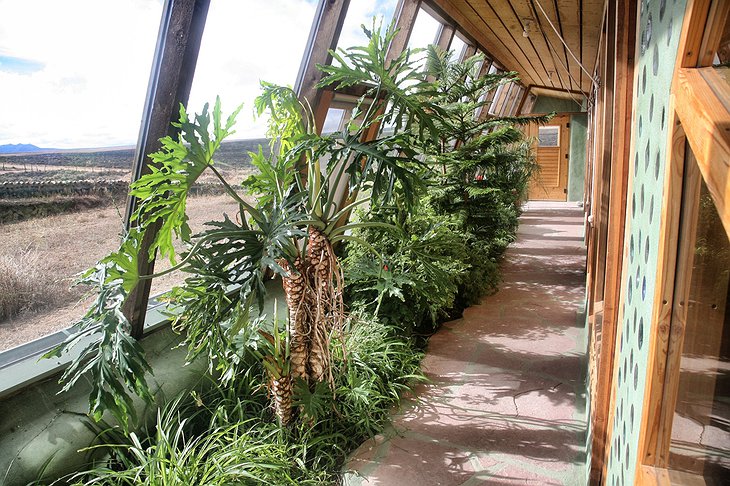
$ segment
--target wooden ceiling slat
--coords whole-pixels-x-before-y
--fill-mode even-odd
[[[537,4],[537,0],[528,0],[529,3],[539,28],[539,35],[542,37],[554,66],[555,77],[559,79],[559,86],[565,89],[572,89],[574,85],[578,87],[567,70],[569,69],[569,64],[566,64],[567,52],[564,47],[558,36],[550,25],[550,21],[558,29],[558,21],[554,9],[554,5],[552,0],[541,0],[540,4],[550,20],[549,22]]]
[[[560,15],[560,20],[562,27],[562,35],[571,52],[580,60],[580,4],[579,0],[555,0],[558,4]],[[585,89],[585,79],[581,78],[582,70],[574,58],[568,52],[568,65],[572,76],[575,81],[574,85],[575,89]]]
[[[607,0],[583,0],[583,63],[588,72],[594,74],[598,55],[599,44],[605,9]],[[586,88],[583,89],[588,92],[592,91],[591,82],[586,75]]]
[[[453,19],[466,34],[472,37],[494,58],[506,69],[520,72],[523,84],[535,84],[535,80],[542,79],[531,67],[529,60],[518,52],[513,52],[507,44],[507,39],[499,37],[488,23],[479,17],[470,6],[468,0],[432,0],[432,4],[436,6]],[[517,59],[518,54],[522,59]]]
[[[539,60],[531,56],[532,50],[529,40],[522,37],[522,26],[519,20],[511,16],[503,15],[502,11],[496,10],[493,4],[499,2],[494,0],[488,0],[479,2],[463,2],[469,4],[468,8],[479,18],[481,22],[489,26],[494,34],[502,40],[507,52],[511,52],[518,64],[505,66],[506,68],[522,73],[529,73],[531,80],[540,79],[545,75],[545,70]]]
[[[544,73],[534,85],[547,85],[555,87],[560,87],[559,79],[554,73],[551,77],[549,72],[555,73],[557,69],[550,52],[549,47],[545,41],[541,32],[538,27],[537,22],[533,22],[528,39],[532,49],[532,56],[538,59],[544,67]],[[516,1],[508,0],[492,0],[499,5],[499,10],[505,16],[509,15],[509,11],[514,18],[523,19],[534,19],[531,7],[528,0],[520,0]]]
[[[521,2],[506,2],[514,17],[520,24],[520,30],[524,30],[528,20],[532,17],[530,14],[529,8],[525,2],[523,5],[515,5]],[[552,64],[549,69],[545,64],[545,61],[542,56],[538,54],[533,38],[528,35],[526,39],[530,46],[530,56],[535,56],[539,62],[543,72],[546,77],[540,79],[545,79],[549,78],[548,71],[552,70]],[[536,25],[533,21],[530,25],[530,29],[536,29]],[[504,7],[500,4],[496,7],[502,10]],[[520,15],[517,9],[524,13]],[[494,0],[496,4],[501,0]],[[519,35],[523,35],[521,31]]]
[[[572,73],[569,74],[566,68],[569,69],[569,56],[565,47],[558,36],[548,22],[537,4],[541,6],[556,29],[562,36],[562,25],[560,22],[560,16],[555,7],[555,0],[530,0],[531,6],[533,10],[533,14],[539,22],[545,36],[549,40],[549,45],[556,70],[563,82],[563,87],[570,89],[577,88],[577,84],[573,82]]]
[[[607,0],[424,0],[454,20],[464,32],[478,42],[501,64],[507,69],[517,71],[525,85],[543,86],[590,93],[592,89],[590,76],[584,73],[570,52],[578,58],[589,73],[593,74],[597,56],[603,17]],[[527,38],[522,35],[525,19],[533,19],[533,25]],[[559,37],[546,20],[546,14],[560,33]],[[544,15],[538,6],[546,10]],[[560,40],[561,35],[567,46]]]

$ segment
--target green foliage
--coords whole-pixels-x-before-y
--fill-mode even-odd
[[[122,309],[129,292],[137,282],[136,256],[142,234],[133,230],[127,235],[119,251],[107,256],[81,276],[77,283],[90,286],[97,292],[94,304],[76,324],[76,332],[45,354],[43,358],[58,357],[65,351],[81,347],[79,355],[65,371],[61,379],[64,383],[63,391],[67,391],[83,376],[88,373],[92,387],[89,399],[91,415],[98,421],[107,409],[125,428],[136,420],[135,406],[129,391],[149,402],[153,400],[144,375],[153,372],[144,358],[144,354],[138,342],[130,336],[130,324]]]
[[[78,485],[113,485],[248,484],[313,485],[334,483],[345,454],[363,440],[382,429],[392,408],[411,384],[424,379],[418,370],[421,354],[410,339],[394,334],[390,327],[375,321],[360,321],[353,319],[343,341],[333,343],[337,381],[334,393],[325,383],[311,391],[306,387],[299,387],[298,405],[307,409],[308,423],[292,428],[281,428],[272,421],[267,398],[260,384],[264,377],[263,367],[254,350],[260,340],[252,340],[241,348],[242,358],[235,382],[222,386],[212,381],[200,390],[182,395],[168,403],[158,414],[154,424],[138,433],[121,431],[103,423],[90,425],[97,433],[98,443],[88,450],[95,458],[94,467],[58,481]]]
[[[150,156],[149,173],[142,176],[131,185],[130,195],[140,199],[140,204],[132,219],[137,222],[141,228],[146,228],[158,221],[160,225],[150,249],[150,257],[154,257],[156,251],[160,251],[160,257],[169,256],[171,263],[175,263],[173,239],[176,237],[187,243],[190,239],[190,229],[187,223],[186,206],[188,192],[193,184],[207,168],[212,167],[214,154],[224,139],[235,132],[232,129],[241,106],[231,114],[223,125],[221,115],[220,98],[217,98],[212,115],[213,133],[209,133],[211,120],[207,103],[202,112],[194,117],[194,121],[190,121],[183,106],[180,107],[179,122],[172,124],[180,130],[178,141],[168,136],[161,140],[162,148]]]
[[[103,259],[81,279],[96,286],[99,300],[80,323],[79,333],[48,354],[56,356],[75,345],[91,341],[64,377],[67,389],[88,371],[95,383],[90,407],[96,420],[108,409],[124,427],[121,431],[102,430],[100,450],[108,455],[97,466],[72,478],[78,484],[313,484],[332,482],[346,453],[383,427],[402,393],[420,379],[417,334],[434,330],[439,321],[478,299],[498,282],[497,258],[514,237],[522,198],[535,163],[516,125],[528,119],[476,119],[473,113],[485,103],[485,92],[512,78],[513,74],[477,77],[481,57],[474,57],[461,64],[452,62],[447,54],[431,47],[425,73],[412,61],[409,49],[387,64],[386,51],[395,34],[392,26],[383,32],[373,24],[368,45],[334,53],[335,64],[321,67],[325,74],[320,86],[366,86],[344,131],[321,136],[314,133],[311,108],[289,88],[264,83],[255,104],[257,114],[269,113],[270,150],[250,154],[260,172],[242,184],[258,200],[254,205],[241,198],[215,168],[213,158],[223,139],[231,134],[236,111],[224,124],[218,101],[210,117],[207,107],[191,121],[181,109],[179,139],[164,138],[151,172],[133,185],[132,193],[142,201],[134,217],[135,226],[118,251]],[[333,276],[327,305],[336,308],[344,286],[351,312],[343,333],[326,336],[332,358],[332,384],[295,382],[294,400],[302,420],[287,428],[275,423],[265,384],[290,375],[289,333],[263,313],[266,277],[289,277],[283,267],[296,268],[295,260],[307,254],[304,242],[313,227],[332,243],[347,242],[329,262],[335,266],[343,253],[344,284]],[[134,418],[130,392],[151,400],[144,378],[149,370],[139,345],[129,337],[130,326],[123,311],[126,298],[144,275],[137,275],[138,259],[158,253],[175,261],[174,239],[187,244],[180,263],[172,268],[189,274],[183,285],[169,293],[175,329],[185,333],[189,359],[206,358],[214,385],[174,401],[158,414],[155,426],[140,433],[127,432],[128,417]],[[204,170],[212,170],[241,209],[239,217],[209,224],[207,230],[192,236],[186,220],[187,193]],[[148,228],[160,228],[149,255],[140,255],[140,243]],[[351,210],[367,203],[355,222],[343,225]],[[346,186],[350,197],[344,204],[338,196]],[[389,129],[371,136],[381,124]]]
[[[213,156],[223,139],[231,134],[237,111],[222,125],[220,103],[218,99],[213,112],[213,134],[209,133],[211,120],[207,108],[191,122],[182,106],[178,126],[182,131],[178,142],[169,137],[162,139],[162,149],[150,157],[159,165],[151,168],[151,173],[142,176],[133,186],[131,193],[141,200],[140,206],[133,219],[136,224],[125,236],[118,250],[103,258],[93,267],[82,274],[77,284],[90,286],[96,294],[96,301],[82,318],[74,325],[75,333],[43,356],[58,357],[79,345],[82,349],[60,380],[65,383],[62,391],[68,391],[84,374],[89,374],[92,384],[89,402],[91,416],[99,420],[107,409],[125,429],[137,420],[132,393],[151,403],[152,396],[146,381],[146,374],[152,372],[137,341],[131,337],[131,326],[126,313],[125,304],[130,294],[142,278],[138,271],[141,243],[147,230],[160,226],[151,248],[151,257],[158,251],[174,260],[173,235],[188,243],[191,239],[185,212],[187,193],[194,182],[206,168],[212,167]],[[207,234],[201,241],[213,240]]]
[[[433,331],[441,319],[448,317],[454,308],[463,306],[461,302],[475,303],[487,290],[493,287],[497,277],[496,265],[489,251],[490,246],[479,241],[477,237],[464,231],[459,219],[438,214],[425,199],[418,208],[407,214],[394,208],[382,208],[366,217],[391,222],[388,228],[366,227],[354,231],[357,237],[373,245],[383,258],[382,262],[374,260],[365,247],[354,245],[348,248],[348,255],[344,262],[347,289],[353,308],[362,309],[407,333]],[[464,301],[463,294],[469,295]]]

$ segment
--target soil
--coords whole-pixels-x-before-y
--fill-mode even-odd
[[[123,209],[113,207],[87,210],[71,214],[65,214],[0,226],[0,253],[12,256],[31,251],[39,253],[38,264],[42,273],[52,284],[52,289],[58,293],[57,304],[37,311],[24,312],[12,318],[0,322],[0,352],[68,327],[85,312],[93,297],[84,298],[83,290],[77,288],[69,290],[77,274],[94,265],[96,261],[118,247],[121,232]],[[188,204],[189,223],[194,233],[203,229],[204,222],[223,218],[225,212],[232,220],[237,216],[238,207],[227,195],[192,197]],[[181,282],[184,276],[179,273],[173,273],[153,281],[152,295],[158,294]],[[155,271],[169,269],[169,261],[159,261]]]

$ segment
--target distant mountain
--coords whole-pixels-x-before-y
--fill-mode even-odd
[[[23,153],[37,152],[49,150],[47,149],[43,149],[31,144],[6,144],[4,145],[0,145],[0,154]]]

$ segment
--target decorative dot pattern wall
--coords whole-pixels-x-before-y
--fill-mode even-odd
[[[671,82],[675,66],[679,37],[687,0],[640,0],[639,41],[637,56],[637,82],[635,96],[635,115],[633,135],[635,149],[631,166],[632,173],[628,204],[627,227],[628,260],[627,271],[623,276],[623,311],[618,333],[619,347],[616,396],[613,426],[610,445],[607,486],[633,485],[637,460],[637,451],[648,358],[648,343],[651,332],[651,319],[658,254],[658,239],[662,208],[664,169],[667,162],[669,101]]]

